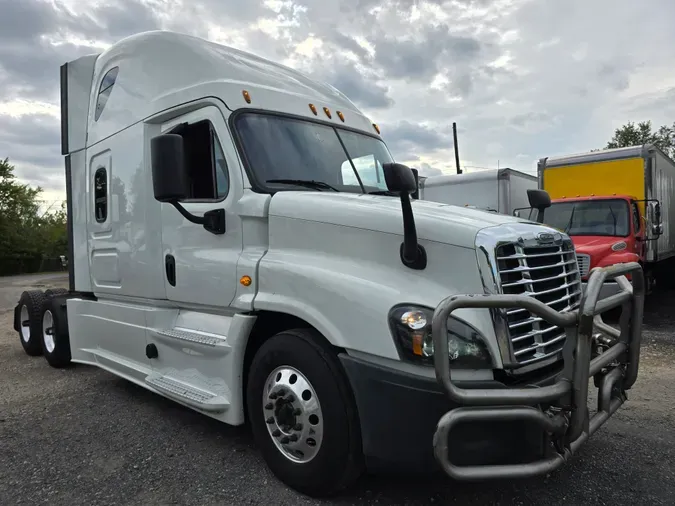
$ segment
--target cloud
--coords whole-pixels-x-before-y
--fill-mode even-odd
[[[670,26],[675,14],[675,3],[665,0],[649,1],[649,29],[639,37],[626,37],[644,17],[644,5],[634,2],[616,2],[611,0],[551,2],[528,0],[255,0],[243,3],[237,0],[94,0],[85,4],[71,0],[0,0],[0,158],[9,157],[23,179],[57,190],[62,187],[63,162],[59,151],[59,65],[69,60],[103,49],[121,38],[140,31],[162,28],[198,35],[301,69],[341,90],[379,126],[394,156],[424,170],[454,171],[451,123],[458,123],[459,151],[462,167],[509,167],[530,171],[539,157],[587,150],[603,146],[621,123],[651,119],[654,126],[675,122],[675,76],[670,63],[675,57],[675,36]]]
[[[426,163],[421,163],[418,168],[418,172],[420,176],[427,177],[440,175],[444,174],[442,170],[436,167],[433,167]]]

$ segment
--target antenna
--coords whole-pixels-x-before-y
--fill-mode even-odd
[[[457,135],[457,131],[456,124],[457,123],[453,122],[453,134],[454,150],[455,154],[456,170],[457,174],[462,174],[462,171],[460,167],[459,158],[458,146]]]

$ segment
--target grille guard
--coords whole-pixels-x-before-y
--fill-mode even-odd
[[[477,480],[495,478],[524,478],[548,473],[562,466],[593,433],[616,412],[626,399],[626,392],[634,385],[638,374],[645,289],[643,270],[637,262],[592,269],[578,309],[561,313],[532,297],[520,295],[459,295],[446,298],[435,309],[432,326],[436,378],[449,398],[463,406],[446,413],[439,421],[433,438],[434,456],[446,474],[457,480]],[[553,384],[539,388],[467,389],[457,387],[452,383],[447,338],[447,321],[450,314],[458,308],[524,308],[555,325],[565,328],[567,337],[563,351],[564,367]],[[452,428],[463,422],[520,420],[535,422],[551,437],[550,455],[539,461],[521,464],[458,466],[450,462],[448,436]],[[612,346],[592,359],[591,348],[595,332],[603,333],[618,340]],[[592,376],[598,389],[598,409],[591,419],[588,408],[588,384]],[[600,314],[621,305],[620,330],[602,322]],[[602,300],[598,300],[603,283],[615,279],[621,291]],[[540,404],[552,404],[553,410],[543,408]],[[632,282],[627,281],[626,274],[631,274]]]

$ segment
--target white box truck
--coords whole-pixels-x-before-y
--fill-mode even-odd
[[[513,478],[545,474],[557,468],[620,407],[637,378],[644,288],[640,266],[628,263],[594,271],[583,296],[570,238],[548,227],[519,218],[410,198],[417,186],[411,169],[394,162],[377,128],[342,93],[299,72],[249,54],[186,35],[160,31],[142,33],[120,40],[102,53],[72,60],[61,67],[62,151],[65,156],[69,238],[69,290],[65,292],[24,291],[14,311],[14,327],[27,354],[44,356],[54,368],[74,363],[94,365],[229,425],[249,424],[266,463],[283,482],[310,496],[328,495],[345,488],[367,468],[441,469],[455,479]],[[630,315],[617,330],[593,316],[620,304]],[[617,278],[623,289],[609,300],[597,302],[598,287],[608,278]],[[586,410],[590,376],[599,388],[599,411],[590,418]]]
[[[527,189],[538,189],[538,180],[536,176],[508,168],[501,168],[455,174],[421,177],[419,183],[419,199],[481,209],[498,213],[512,215],[515,209],[524,209],[529,207]]]

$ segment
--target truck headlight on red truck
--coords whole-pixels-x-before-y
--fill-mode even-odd
[[[410,361],[425,365],[433,366],[434,349],[431,324],[434,310],[424,307],[409,305],[400,305],[393,308],[389,314],[389,322],[390,328],[396,340],[396,344],[402,356]],[[449,359],[453,368],[466,369],[479,369],[492,368],[492,359],[483,338],[479,332],[467,323],[450,315],[448,323],[448,337]]]

